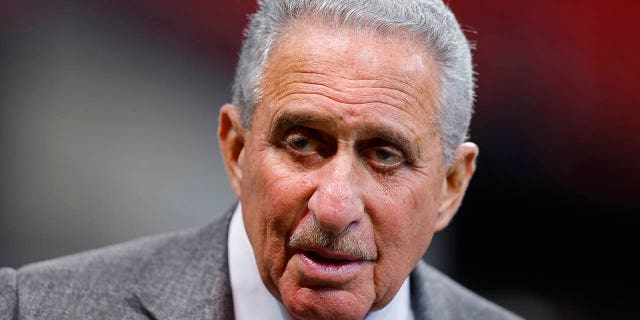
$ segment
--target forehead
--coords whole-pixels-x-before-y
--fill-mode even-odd
[[[314,104],[323,104],[341,107],[326,110],[369,116],[387,112],[395,120],[409,119],[419,122],[426,127],[433,128],[433,122],[440,90],[439,74],[433,56],[406,34],[385,35],[359,30],[349,27],[335,27],[329,26],[318,20],[301,20],[289,25],[272,51],[263,75],[263,80],[260,87],[263,99],[268,104],[271,117],[275,116],[279,109],[293,101],[299,106],[302,100],[314,99]]]

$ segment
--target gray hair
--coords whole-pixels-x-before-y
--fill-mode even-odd
[[[385,34],[396,32],[408,33],[417,40],[423,42],[426,50],[433,54],[440,72],[441,92],[436,119],[436,124],[440,131],[444,161],[447,166],[452,162],[456,148],[466,140],[473,109],[474,97],[474,75],[470,47],[454,15],[441,0],[258,0],[259,10],[250,18],[250,22],[246,30],[234,81],[232,103],[239,107],[243,123],[249,129],[251,122],[251,117],[255,107],[261,98],[260,84],[271,51],[289,24],[303,17],[318,17],[327,23]]]

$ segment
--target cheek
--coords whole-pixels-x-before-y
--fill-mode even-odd
[[[433,234],[437,215],[437,207],[434,201],[429,201],[426,199],[412,199],[404,198],[405,201],[398,201],[399,196],[394,198],[392,204],[387,206],[383,213],[375,218],[374,225],[376,232],[377,241],[381,250],[384,250],[386,255],[392,255],[396,257],[399,255],[405,256],[411,260],[417,261],[424,252]]]
[[[262,212],[263,220],[268,221],[272,219],[286,219],[295,218],[295,216],[291,217],[291,212],[303,205],[307,205],[304,200],[307,195],[310,183],[308,179],[303,175],[296,173],[280,159],[277,150],[266,150],[253,153],[256,155],[247,167],[250,173],[244,180],[242,201],[246,200]]]
[[[277,215],[282,212],[282,208],[284,205],[282,195],[288,193],[289,187],[279,168],[272,166],[262,153],[258,152],[252,152],[253,157],[246,163],[243,178],[241,199],[245,214],[245,223],[250,239],[256,250],[265,245],[267,234],[272,233],[271,227],[274,225],[273,221],[282,218]]]
[[[416,175],[400,179],[389,188],[381,187],[369,197],[379,256],[375,277],[379,296],[383,296],[388,293],[382,292],[384,288],[398,288],[424,254],[431,241],[433,235],[439,201],[439,189],[433,189],[435,184],[426,179],[415,179]]]
[[[307,179],[303,176],[293,173],[278,156],[277,150],[266,148],[260,150],[256,148],[247,150],[252,156],[250,161],[245,162],[244,168],[241,199],[244,213],[244,221],[256,258],[262,276],[268,278],[268,282],[277,282],[285,267],[287,259],[286,244],[288,237],[300,216],[306,208],[307,190]]]
[[[370,193],[369,201],[372,203],[371,207],[375,213],[372,217],[377,228],[378,234],[385,235],[389,238],[389,242],[407,246],[408,239],[424,238],[428,234],[433,232],[441,196],[439,177],[432,177],[414,174],[406,174],[388,184],[380,184],[376,191]],[[414,241],[412,247],[418,244]]]

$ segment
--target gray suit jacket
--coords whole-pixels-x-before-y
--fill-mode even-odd
[[[232,210],[218,221],[201,228],[145,238],[131,242],[26,266],[18,270],[0,269],[0,320],[38,319],[233,319],[233,308],[227,261],[227,234]],[[411,293],[412,305],[416,319],[519,319],[511,313],[487,301],[462,287],[426,264],[420,263],[411,274]]]

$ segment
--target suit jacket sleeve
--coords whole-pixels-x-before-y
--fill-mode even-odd
[[[16,272],[12,269],[6,268],[2,268],[0,271],[0,320],[12,320],[17,318],[17,301],[16,276]]]

